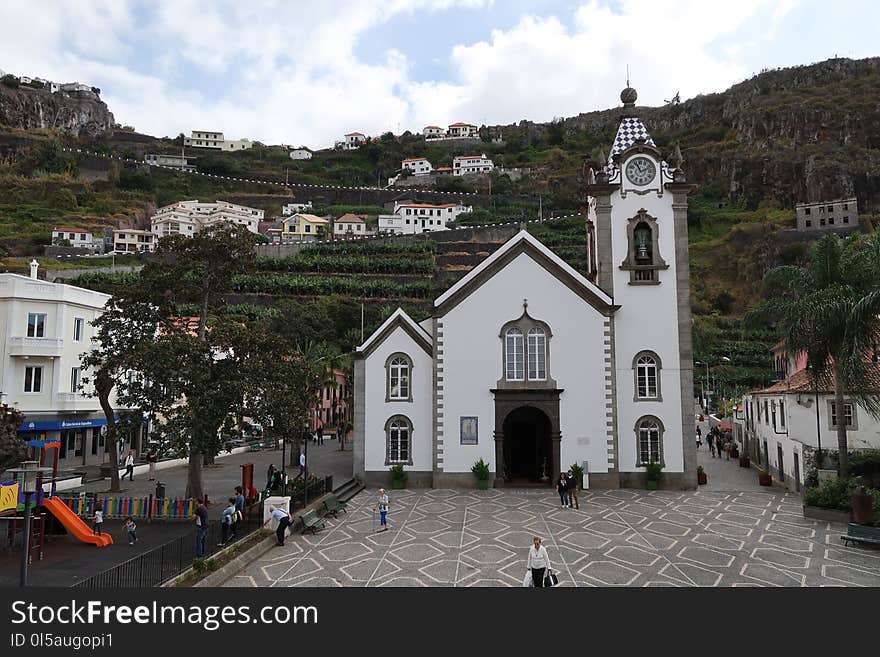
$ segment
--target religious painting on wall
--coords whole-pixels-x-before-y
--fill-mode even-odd
[[[460,445],[478,445],[478,417],[474,416],[460,416]]]

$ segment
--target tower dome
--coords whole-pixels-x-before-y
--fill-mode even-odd
[[[628,86],[620,93],[620,98],[623,103],[625,107],[633,107],[638,97],[637,92],[634,88]]]

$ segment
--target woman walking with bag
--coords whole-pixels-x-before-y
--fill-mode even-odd
[[[542,540],[540,536],[535,536],[533,546],[530,546],[527,561],[527,569],[531,571],[533,587],[544,587],[544,579],[546,574],[549,574],[551,566],[548,553],[546,549],[542,544]]]

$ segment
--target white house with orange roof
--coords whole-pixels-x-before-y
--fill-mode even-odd
[[[478,126],[471,124],[460,122],[456,122],[448,126],[446,137],[449,138],[475,138],[479,137],[479,131]]]
[[[402,234],[414,234],[448,229],[448,224],[456,220],[459,215],[473,211],[471,206],[464,206],[459,203],[438,204],[418,203],[397,203],[393,214],[379,216],[379,232]]]
[[[484,154],[478,155],[461,155],[453,158],[453,175],[459,176],[469,174],[490,173],[494,168],[493,161]]]
[[[340,143],[343,150],[352,150],[357,149],[362,145],[366,143],[366,136],[359,132],[347,133]]]
[[[445,132],[443,128],[439,126],[430,125],[424,127],[422,132],[424,139],[436,139],[445,137]]]
[[[401,168],[409,171],[413,175],[417,176],[430,174],[434,170],[429,160],[423,156],[403,159],[401,163]]]
[[[353,237],[362,237],[367,234],[366,225],[363,219],[357,215],[350,213],[346,213],[334,221],[334,225],[333,229],[334,239],[345,239]]]

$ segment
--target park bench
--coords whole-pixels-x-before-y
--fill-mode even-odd
[[[317,515],[317,513],[313,509],[300,516],[300,518],[303,524],[303,535],[308,530],[312,531],[312,533],[316,533],[317,529],[323,529],[325,525],[325,520]]]
[[[336,495],[330,494],[324,501],[324,505],[327,515],[331,515],[335,518],[338,517],[338,512],[341,511],[347,513],[346,507],[346,503],[339,500]]]
[[[247,443],[247,447],[249,448],[249,451],[261,451],[263,448],[263,444],[261,440],[255,440]]]
[[[847,534],[839,536],[847,546],[851,543],[863,543],[867,544],[880,545],[880,527],[866,525],[862,525],[854,523],[849,523],[847,529]]]

